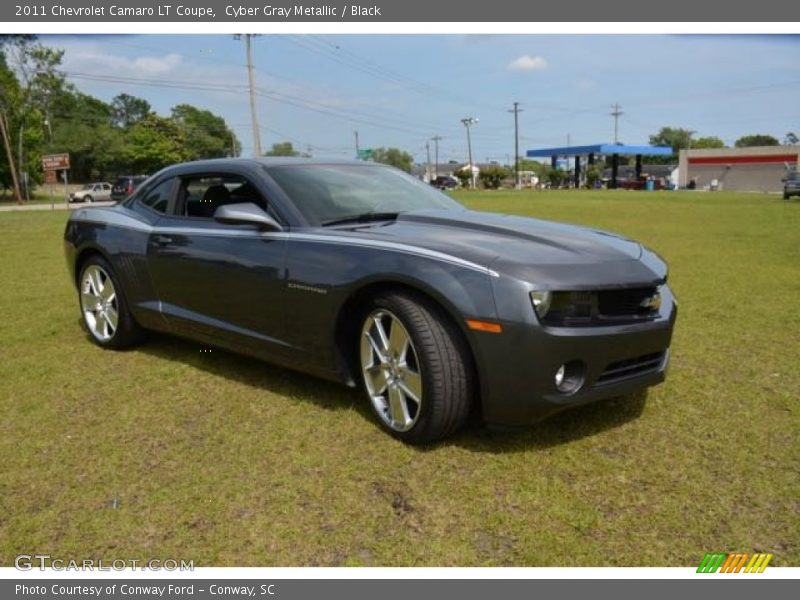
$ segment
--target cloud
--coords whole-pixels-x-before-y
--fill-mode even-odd
[[[180,55],[175,53],[171,53],[163,57],[145,56],[138,57],[133,61],[137,71],[144,74],[155,75],[169,72],[181,64],[182,59]]]
[[[547,61],[542,57],[538,56],[522,55],[509,63],[507,67],[509,70],[518,71],[530,71],[547,69],[548,65]]]

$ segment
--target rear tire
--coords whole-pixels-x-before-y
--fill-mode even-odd
[[[136,323],[131,314],[122,288],[109,263],[99,255],[93,255],[82,264],[78,283],[78,293],[83,325],[94,343],[104,348],[123,349],[139,342],[144,338],[144,330]]]
[[[468,417],[475,393],[475,376],[470,354],[463,337],[440,307],[427,300],[406,292],[394,292],[377,295],[364,315],[358,344],[363,386],[382,427],[402,441],[413,444],[431,442],[453,434],[464,425]]]

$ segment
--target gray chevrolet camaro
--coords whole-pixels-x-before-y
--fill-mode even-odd
[[[664,380],[677,305],[668,285],[665,261],[639,243],[603,231],[521,217],[470,211],[444,194],[391,167],[361,162],[327,162],[299,159],[223,159],[182,164],[163,169],[117,206],[78,208],[68,221],[65,233],[65,252],[84,324],[95,344],[116,350],[139,342],[145,329],[171,333],[354,386],[361,385],[383,428],[410,443],[437,440],[458,430],[473,411],[493,426],[526,425],[565,408],[640,390]]]

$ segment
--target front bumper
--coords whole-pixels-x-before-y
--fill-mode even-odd
[[[483,419],[492,425],[513,426],[530,424],[561,410],[599,400],[629,394],[663,382],[669,359],[669,348],[677,312],[677,303],[667,285],[662,286],[662,305],[657,318],[649,322],[597,327],[542,327],[534,317],[516,322],[503,322],[502,334],[476,333],[472,338],[481,381]],[[556,388],[554,376],[560,366],[573,360],[583,365],[583,385],[574,393],[562,393]]]

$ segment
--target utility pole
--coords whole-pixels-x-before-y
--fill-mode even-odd
[[[514,114],[515,147],[515,160],[514,164],[515,172],[515,178],[516,188],[520,189],[519,158],[519,146],[518,123],[518,113],[524,110],[519,108],[519,102],[513,102],[513,109],[507,111]]]
[[[470,130],[470,126],[478,123],[478,119],[473,117],[466,117],[460,120],[466,129],[468,146],[468,154],[471,188],[473,189],[476,187],[474,170],[473,165]]]
[[[12,180],[12,184],[17,203],[22,205],[22,196],[20,188],[14,159],[10,143],[10,138],[8,130],[8,124],[5,113],[0,110],[0,133],[2,136],[9,164],[9,169]]]
[[[621,110],[621,106],[616,102],[612,107],[613,111],[609,114],[614,117],[614,144],[618,144],[618,121],[620,116],[624,114]]]
[[[439,161],[439,154],[438,147],[439,143],[443,138],[440,136],[435,136],[430,139],[434,142],[435,152],[435,173],[434,178],[438,177]]]
[[[354,130],[355,142],[356,158],[359,158],[359,133],[357,130],[355,132]]]
[[[428,178],[428,184],[431,180],[431,163],[430,144],[427,140],[425,145],[427,157],[426,171]]]
[[[262,155],[260,132],[256,111],[254,72],[252,59],[251,38],[256,34],[243,34],[246,50],[247,64],[249,87],[249,98],[253,139],[253,153],[256,158]],[[234,39],[240,39],[243,35],[237,35]]]

